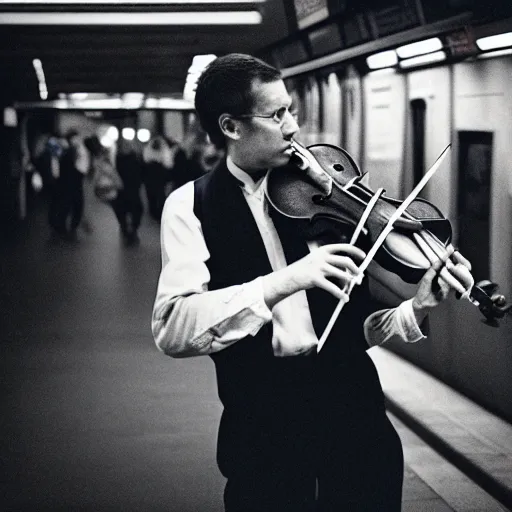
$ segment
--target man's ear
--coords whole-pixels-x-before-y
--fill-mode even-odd
[[[236,122],[230,114],[222,114],[219,118],[219,126],[224,135],[229,138],[233,140],[237,140],[240,138],[240,134],[239,129]]]

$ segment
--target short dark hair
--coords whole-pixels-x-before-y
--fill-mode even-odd
[[[207,132],[213,144],[219,148],[225,148],[225,138],[218,124],[219,116],[224,113],[232,114],[233,116],[250,113],[253,106],[253,99],[250,93],[252,84],[256,80],[267,83],[282,79],[281,71],[255,57],[245,54],[233,53],[218,58],[211,62],[199,78],[195,95],[195,108],[203,129]]]

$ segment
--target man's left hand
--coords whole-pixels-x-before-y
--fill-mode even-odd
[[[437,306],[451,294],[455,292],[470,291],[474,283],[474,280],[470,272],[471,268],[470,262],[459,253],[455,251],[451,256],[452,260],[445,261],[439,260],[432,265],[430,269],[426,272],[419,284],[418,289],[412,303],[414,312],[419,323],[421,323],[430,310]]]

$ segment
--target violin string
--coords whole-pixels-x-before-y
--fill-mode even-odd
[[[344,287],[342,291],[346,294],[346,298],[340,299],[332,315],[319,340],[317,347],[317,352],[319,352],[323,346],[335,323],[342,309],[349,299],[350,294],[356,284],[361,284],[363,275],[364,274],[360,273],[356,276],[353,276],[350,280]],[[379,188],[368,203],[364,212],[355,229],[350,241],[350,245],[354,245],[356,242],[368,218],[376,204],[379,198],[384,193],[384,188]]]
[[[432,264],[438,261],[443,261],[443,266],[439,272],[440,277],[457,291],[462,294],[462,298],[466,299],[478,306],[478,303],[470,295],[470,290],[465,289],[448,271],[449,268],[454,266],[450,259],[451,256],[455,250],[453,246],[451,246],[441,255],[437,252],[433,248],[427,240],[430,237],[425,233],[419,232],[421,233],[413,233],[415,240],[431,263]],[[435,236],[431,234],[432,238],[436,238]]]
[[[379,188],[374,195],[370,200],[358,223],[350,241],[350,244],[353,245],[355,244],[367,220],[381,195],[383,194],[385,188]]]
[[[461,298],[466,299],[478,306],[478,302],[470,296],[472,286],[467,290],[457,282],[449,273],[447,269],[453,269],[455,265],[450,258],[456,250],[451,243],[446,247],[439,238],[429,230],[426,229],[414,234],[417,244],[432,264],[439,260],[443,261],[443,267],[440,272],[441,277],[448,282],[462,294]],[[415,217],[405,210],[404,217],[410,219],[415,219]],[[420,242],[423,241],[425,245]]]
[[[434,245],[429,245],[430,248],[433,249],[436,255],[439,259],[443,260],[445,265],[447,269],[453,269],[455,266],[451,259],[451,257],[456,250],[451,243],[446,248],[444,245],[431,231],[425,230],[422,237],[428,237]],[[462,294],[461,298],[466,299],[473,303],[473,304],[478,305],[478,302],[474,299],[470,295],[473,284],[473,282],[468,289],[460,288],[464,291],[458,290]],[[450,275],[447,270],[444,274],[442,271],[442,275],[446,281],[446,276]],[[441,255],[437,252],[435,250],[433,246],[436,246],[441,251]]]

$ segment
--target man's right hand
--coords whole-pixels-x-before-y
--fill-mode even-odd
[[[366,254],[360,249],[349,244],[339,244],[329,244],[314,249],[306,256],[283,269],[263,277],[265,301],[270,310],[278,302],[298,291],[318,287],[330,293],[339,300],[343,299],[348,301],[348,297],[343,288],[358,274],[358,268],[355,262],[361,262]]]

